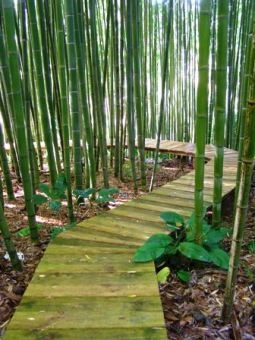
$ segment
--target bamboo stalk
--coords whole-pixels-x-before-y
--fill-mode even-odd
[[[214,227],[218,227],[221,221],[221,212],[222,190],[223,175],[224,149],[225,116],[226,106],[226,97],[227,75],[227,53],[228,31],[228,3],[224,1],[218,0],[217,3],[217,11],[218,9],[217,17],[218,21],[217,40],[217,51],[216,60],[217,64],[216,75],[216,102],[215,117],[214,134],[215,146],[214,169],[214,185],[213,208],[213,223]]]
[[[230,261],[225,291],[224,302],[222,313],[222,318],[224,322],[228,322],[231,318],[233,305],[235,287],[237,278],[240,258],[240,254],[244,232],[245,223],[246,219],[249,199],[249,194],[251,186],[251,182],[255,153],[255,133],[254,135],[255,127],[255,24],[253,27],[253,38],[252,45],[249,68],[250,79],[249,80],[249,90],[247,102],[247,108],[244,119],[244,142],[241,163],[241,168],[240,187],[239,187],[234,224],[232,243],[230,254]]]
[[[22,89],[20,75],[20,65],[18,51],[15,38],[15,13],[13,1],[3,0],[2,5],[6,39],[6,46],[8,55],[9,67],[9,71],[12,87],[13,105],[15,121],[15,130],[17,138],[17,144],[20,168],[23,184],[26,208],[28,216],[28,220],[31,233],[31,239],[36,242],[38,239],[38,232],[35,220],[35,213],[32,195],[33,195],[31,177],[29,166],[28,145],[26,131],[24,121],[25,123],[24,101],[23,103]]]
[[[195,167],[196,171],[195,172],[195,239],[197,243],[201,243],[203,212],[203,205],[204,175],[205,153],[206,131],[207,126],[208,102],[208,71],[209,49],[210,23],[211,4],[210,0],[201,0],[200,4],[199,33],[199,76],[197,98],[196,128],[195,132],[196,134],[195,141],[196,139]]]

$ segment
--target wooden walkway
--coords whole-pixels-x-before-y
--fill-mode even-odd
[[[192,172],[148,194],[127,203],[117,208],[84,221],[72,230],[63,233],[53,242],[49,245],[22,300],[7,330],[4,339],[16,340],[27,339],[86,339],[90,340],[123,339],[153,339],[158,340],[167,339],[162,309],[154,267],[153,263],[141,264],[132,264],[131,259],[137,247],[155,232],[163,232],[163,224],[159,216],[161,211],[175,211],[186,216],[190,215],[194,207],[194,170]],[[237,162],[237,152],[225,148],[224,185],[223,189],[224,195],[234,188]],[[161,141],[160,151],[184,155],[194,155],[194,144],[166,141]],[[213,173],[213,160],[206,163],[205,172],[205,200],[208,205],[212,203]],[[214,146],[206,146],[206,158],[211,159],[214,153]],[[146,140],[146,149],[154,150],[157,143],[153,140]]]

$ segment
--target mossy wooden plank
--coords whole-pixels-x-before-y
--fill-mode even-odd
[[[112,210],[109,214],[125,216],[130,217],[132,217],[146,221],[150,221],[161,222],[160,216],[160,212],[165,211],[169,211],[169,208],[163,207],[162,206],[160,210],[156,207],[152,209],[150,206],[147,206],[147,209],[140,207],[138,207],[138,204],[134,206],[128,205],[124,205],[120,207],[117,209]],[[181,209],[176,209],[176,212],[185,216],[189,216],[191,211],[183,209],[179,208]]]
[[[142,203],[146,203],[150,202],[151,205],[153,203],[155,206],[159,201],[161,206],[171,207],[171,210],[175,209],[175,207],[187,207],[193,209],[194,209],[194,201],[184,197],[182,198],[167,196],[163,196],[153,192],[153,194],[146,195],[139,198],[139,202]]]
[[[35,330],[52,329],[76,329],[93,328],[97,329],[100,325],[104,328],[108,329],[115,328],[145,328],[164,327],[164,322],[162,308],[160,300],[158,296],[148,297],[150,296],[139,297],[135,296],[125,297],[73,297],[37,298],[25,296],[22,301],[9,326],[10,330],[29,330],[33,333]],[[69,289],[75,289],[75,286]]]
[[[162,229],[160,225],[158,228],[154,228],[152,229],[145,226],[141,229],[135,233],[136,232],[132,233],[132,228],[130,231],[126,223],[124,221],[122,225],[115,227],[114,225],[113,227],[107,224],[105,225],[99,225],[97,220],[93,221],[88,221],[88,222],[78,226],[81,226],[76,228],[79,230],[84,234],[84,229],[83,232],[81,228],[88,228],[89,231],[97,233],[103,235],[103,233],[109,237],[113,237],[117,238],[119,235],[119,240],[131,244],[136,244],[140,242],[142,242],[153,233],[159,232]]]
[[[119,238],[117,232],[114,233],[110,231],[105,230],[105,231],[100,230],[100,226],[99,224],[98,228],[87,228],[83,226],[78,226],[72,229],[65,232],[60,236],[63,238],[74,238],[76,239],[92,241],[104,243],[121,244],[134,245],[138,246],[142,241],[142,240],[147,238],[142,236],[139,239],[119,234]]]
[[[142,225],[138,223],[134,224],[128,222],[119,222],[115,223],[112,219],[112,226],[110,225],[111,221],[109,218],[103,223],[105,224],[98,225],[99,220],[91,221],[78,225],[80,226],[76,229],[82,231],[82,233],[86,233],[87,230],[96,232],[100,233],[104,232],[108,237],[117,237],[121,234],[120,239],[126,243],[130,241],[129,245],[130,244],[135,244],[144,242],[151,234],[161,232],[162,228],[161,224],[154,228],[149,228],[145,226],[142,228]],[[72,231],[68,231],[68,233],[72,233]],[[114,226],[119,223],[116,227]],[[75,233],[76,228],[73,232]],[[84,228],[88,228],[86,229],[84,230]],[[141,220],[136,220],[139,221]]]
[[[104,248],[112,249],[113,253],[115,248],[118,249],[122,248],[126,248],[126,249],[131,248],[135,249],[138,245],[135,245],[120,243],[113,241],[109,242],[107,241],[103,242],[99,240],[86,240],[73,237],[74,238],[66,238],[65,233],[63,233],[59,235],[55,241],[54,239],[54,244],[65,246],[76,246],[85,247],[89,250],[91,247],[97,249],[97,253],[101,248],[102,253]],[[123,251],[125,253],[125,249]],[[48,246],[51,247],[52,245]]]
[[[186,183],[185,184],[180,182],[175,181],[175,183],[173,184],[167,184],[162,187],[161,190],[172,190],[178,192],[182,192],[180,191],[186,192],[190,192],[194,193],[194,185]],[[204,190],[204,194],[209,195],[213,193],[213,188],[205,187]]]
[[[114,267],[109,263],[104,266],[108,268],[108,272],[104,271],[97,272],[97,265],[94,272],[87,272],[82,268],[86,267],[86,263],[80,263],[80,272],[72,272],[70,273],[58,271],[57,267],[55,273],[50,273],[42,272],[39,269],[34,275],[32,283],[27,289],[26,296],[30,296],[34,298],[50,298],[65,297],[66,299],[76,297],[123,296],[158,296],[158,290],[155,272],[151,271],[140,272],[136,270],[134,265],[130,265],[129,269],[125,272],[117,272],[113,271]]]
[[[194,191],[188,191],[173,189],[169,190],[169,188],[161,187],[161,188],[154,190],[153,193],[163,197],[169,197],[173,198],[175,197],[179,199],[187,199],[194,200]],[[211,203],[212,197],[212,191],[209,195],[205,193],[204,196],[205,203]]]
[[[68,254],[63,253],[59,254],[57,252],[53,253],[46,252],[40,265],[34,275],[45,274],[49,274],[58,272],[63,273],[80,273],[81,271],[84,273],[99,273],[130,272],[152,272],[151,265],[150,263],[138,263],[134,264],[131,260],[133,256],[134,252],[133,251],[129,253],[125,254],[103,254],[99,253],[91,254],[87,254],[86,250],[84,250],[79,253],[74,254],[66,253]]]
[[[49,340],[53,339],[64,340],[70,339],[85,340],[129,340],[167,340],[166,332],[165,328],[161,327],[141,328],[136,327],[128,328],[115,328],[99,328],[59,329],[56,328],[52,329],[45,328],[47,329],[33,330],[15,330],[9,329],[4,339],[7,340]]]
[[[225,173],[223,173],[223,180],[226,181],[235,183],[236,179],[236,171],[225,171]],[[204,176],[205,180],[210,180],[214,181],[214,176],[213,172],[206,171]],[[181,180],[186,179],[184,180],[191,179],[195,180],[193,179],[195,178],[194,173],[189,173],[191,174],[187,174],[184,178],[184,176],[179,179]]]
[[[188,179],[190,180],[184,181],[175,181],[165,185],[164,187],[167,188],[174,188],[179,189],[183,188],[186,191],[192,191],[194,192],[195,185],[193,181],[193,180]],[[209,193],[207,192],[213,191],[213,181],[209,180],[205,180],[204,183],[204,192]],[[223,187],[232,189],[231,188],[233,187],[233,183],[231,182],[232,183],[223,182]]]
[[[78,254],[82,254],[90,256],[92,254],[110,254],[108,253],[117,254],[128,254],[133,253],[136,247],[132,246],[114,245],[105,245],[100,243],[97,245],[94,243],[88,243],[82,242],[82,244],[74,243],[74,240],[71,240],[73,244],[67,244],[66,240],[64,240],[59,237],[46,249],[46,254],[67,254],[71,256],[75,256]]]
[[[136,209],[144,209],[158,213],[159,216],[161,212],[164,212],[169,211],[170,204],[161,203],[160,201],[155,204],[154,202],[137,200],[132,200],[126,206],[130,207],[134,207]],[[181,206],[176,205],[172,207],[175,211],[177,213],[181,214],[188,217],[193,210],[193,208],[185,206],[185,208],[183,205]]]
[[[106,217],[100,219],[100,214],[98,217],[86,220],[78,224],[78,227],[84,227],[89,228],[95,230],[104,231],[109,234],[117,236],[118,234],[125,238],[131,237],[131,239],[142,240],[149,236],[153,233],[159,232],[162,228],[162,226],[156,223],[155,223],[153,227],[147,223],[143,221],[130,219],[129,218],[118,220],[109,215]]]
[[[108,233],[108,236],[103,236],[102,233],[95,231],[97,230],[89,229],[88,227],[88,230],[80,231],[74,231],[76,230],[69,231],[62,233],[61,238],[63,239],[70,240],[72,239],[76,241],[83,241],[85,246],[87,241],[95,243],[95,245],[99,243],[104,244],[121,245],[125,246],[126,245],[135,246],[139,246],[141,243],[141,241],[125,239],[121,239],[121,236],[119,239],[112,237]]]

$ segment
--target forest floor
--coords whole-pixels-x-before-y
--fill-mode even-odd
[[[192,270],[192,278],[189,283],[183,283],[172,273],[166,284],[159,287],[164,311],[166,326],[169,333],[169,339],[255,339],[255,240],[253,248],[248,249],[247,244],[254,239],[255,219],[255,175],[251,191],[248,218],[246,225],[244,246],[242,251],[241,264],[236,292],[235,309],[230,325],[223,325],[220,319],[221,310],[223,301],[226,272],[210,266]],[[4,258],[5,250],[3,241],[0,234],[0,337],[19,303],[25,290],[32,278],[35,270],[51,238],[52,228],[57,227],[63,228],[68,223],[67,208],[64,201],[58,212],[54,212],[45,205],[39,207],[36,216],[37,222],[43,226],[40,230],[40,243],[36,245],[31,244],[29,237],[17,237],[17,232],[28,225],[24,204],[23,189],[13,175],[13,185],[16,197],[16,201],[8,201],[5,193],[5,213],[17,250],[23,254],[23,271],[19,272],[12,270],[10,262]],[[134,198],[132,182],[128,181],[124,183],[118,181],[112,176],[110,185],[119,188],[119,193],[115,197],[115,202],[108,207],[103,208],[95,204],[91,205],[75,205],[76,218],[78,222],[96,215],[106,209],[111,209],[129,200]],[[177,159],[163,161],[159,167],[155,181],[156,187],[163,185],[170,181],[175,179],[192,170],[192,163]],[[227,197],[224,202],[224,222],[231,225],[233,218],[233,194]],[[48,182],[48,173],[44,171],[41,175],[41,182]],[[223,242],[226,250],[230,250],[230,239]],[[148,184],[150,177],[152,166],[148,165]],[[138,196],[146,193],[139,191]]]

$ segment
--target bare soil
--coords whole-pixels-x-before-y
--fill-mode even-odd
[[[171,274],[166,284],[159,287],[162,301],[166,324],[170,339],[255,339],[255,312],[255,253],[249,253],[245,244],[245,240],[242,254],[242,260],[236,293],[235,312],[230,325],[223,325],[220,319],[220,315],[222,306],[226,273],[213,267],[204,268],[192,271],[192,279],[188,285],[181,282],[177,279],[174,273]],[[5,193],[5,215],[17,249],[24,254],[23,272],[13,271],[9,261],[4,259],[5,251],[3,239],[0,234],[0,337],[22,298],[23,293],[31,280],[34,272],[50,240],[52,228],[57,226],[62,227],[68,223],[67,209],[65,201],[58,213],[54,212],[45,205],[38,207],[36,218],[38,223],[44,225],[40,232],[40,243],[36,245],[31,244],[29,237],[17,237],[16,232],[27,226],[27,219],[24,207],[24,200],[22,188],[13,174],[13,185],[15,189],[16,201],[8,201]],[[95,204],[75,205],[75,213],[77,222],[99,214],[102,210],[113,208],[134,197],[132,180],[128,180],[124,183],[117,180],[111,175],[110,185],[119,188],[119,194],[115,196],[115,203],[107,207],[100,207]],[[190,160],[179,158],[171,160],[165,160],[160,164],[155,181],[155,186],[160,186],[183,175],[192,170],[193,166]],[[253,186],[251,194],[245,239],[249,240],[254,239],[255,191]],[[233,195],[227,198],[225,205],[225,222],[232,223],[233,218],[231,206]],[[48,182],[48,173],[41,173],[41,182]],[[148,164],[147,178],[149,182],[153,165]],[[230,240],[226,240],[226,248],[230,248]],[[146,193],[140,190],[138,196]]]

